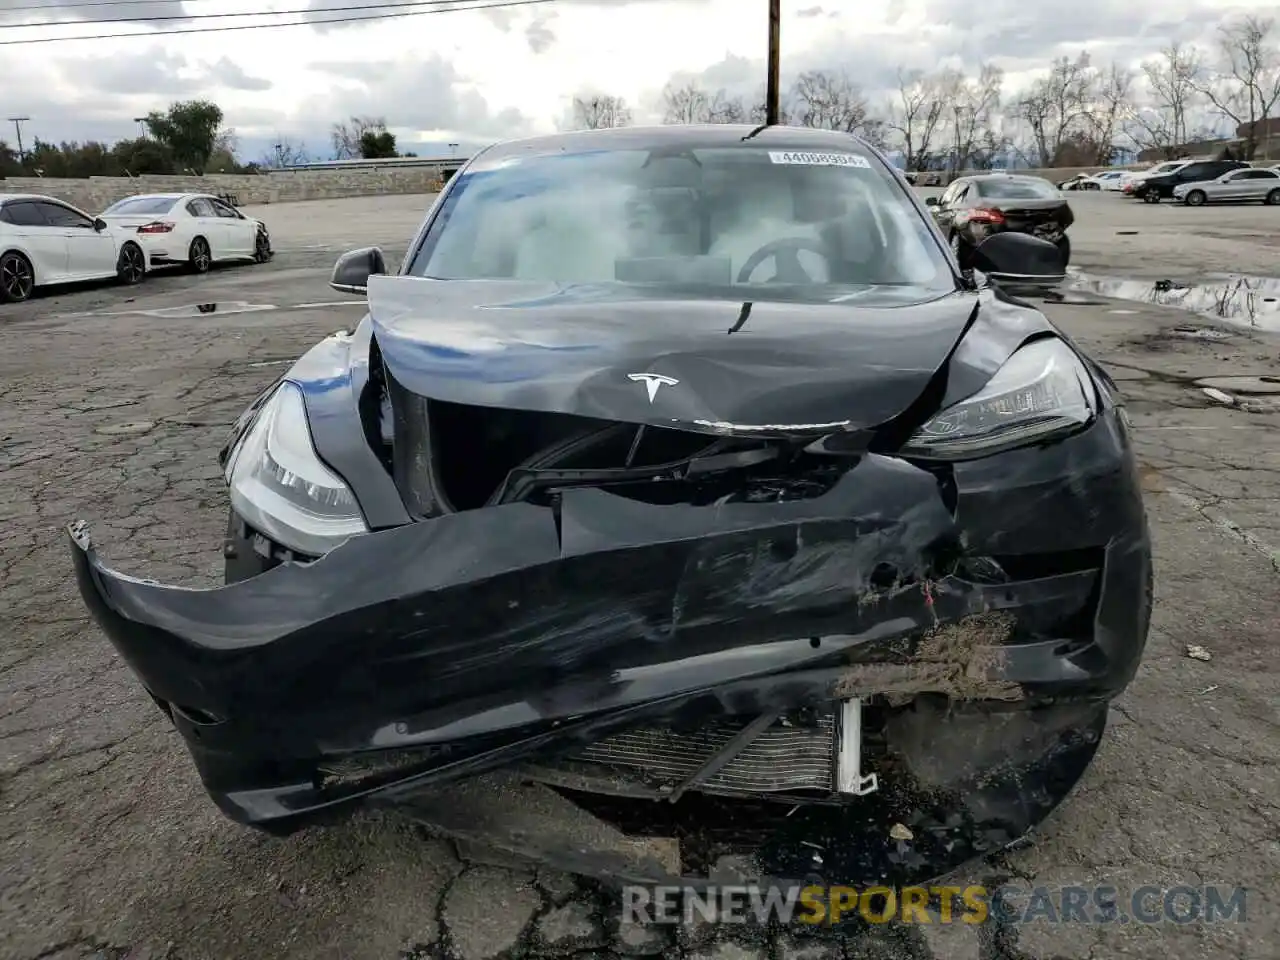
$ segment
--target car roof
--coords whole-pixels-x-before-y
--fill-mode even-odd
[[[576,153],[602,149],[629,150],[664,148],[729,148],[736,145],[767,146],[782,150],[828,150],[855,145],[864,149],[872,149],[866,141],[854,134],[813,128],[780,125],[764,126],[745,124],[681,124],[675,125],[624,127],[564,132],[499,142],[476,155],[487,162],[528,153],[555,152]]]
[[[962,179],[980,182],[994,180],[1028,182],[1051,183],[1046,178],[1034,175],[1024,175],[999,172],[986,173],[969,175]]]
[[[74,206],[74,205],[55,197],[44,195],[20,193],[0,193],[0,204],[15,201],[28,201],[32,200],[47,201],[61,204],[65,206]]]
[[[119,203],[129,200],[149,199],[158,200],[170,200],[177,201],[187,197],[204,196],[200,194],[162,193],[150,193],[133,195],[123,198],[115,203]]]

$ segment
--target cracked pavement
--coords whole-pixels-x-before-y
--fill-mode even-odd
[[[381,958],[668,956],[732,958],[838,957],[898,960],[1054,960],[1261,958],[1280,940],[1280,680],[1275,653],[1280,613],[1280,413],[1216,405],[1190,381],[1212,375],[1276,374],[1279,337],[1229,326],[1226,340],[1191,339],[1172,332],[1193,319],[1172,309],[1109,301],[1046,305],[1047,312],[1114,374],[1127,398],[1145,478],[1156,551],[1156,606],[1144,665],[1115,710],[1100,753],[1077,791],[1024,848],[972,865],[945,882],[1031,886],[1224,884],[1248,887],[1247,921],[1202,925],[844,925],[833,932],[702,926],[663,928],[618,927],[619,906],[608,891],[559,873],[471,856],[396,815],[368,811],[343,824],[276,840],[230,823],[208,801],[178,737],[88,619],[73,582],[61,528],[72,518],[88,519],[106,560],[126,572],[194,585],[211,584],[220,576],[226,501],[214,454],[233,418],[289,361],[321,336],[357,322],[362,310],[325,286],[334,255],[347,247],[380,242],[397,258],[425,209],[426,198],[389,197],[262,207],[280,252],[271,265],[222,268],[205,277],[153,276],[141,288],[87,287],[0,308],[0,599],[7,627],[0,659],[0,958]],[[1099,272],[1158,278],[1169,261],[1171,212],[1105,196],[1074,198],[1078,263]],[[1226,208],[1193,211],[1216,239],[1201,265],[1265,273],[1279,237],[1271,211]],[[1172,265],[1184,279],[1196,268],[1201,242],[1182,239]],[[225,306],[213,314],[149,316],[146,311],[215,302]],[[276,306],[272,311],[225,312],[231,302]],[[1212,652],[1208,663],[1185,656],[1192,643]]]

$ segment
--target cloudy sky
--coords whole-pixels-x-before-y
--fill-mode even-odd
[[[385,116],[402,143],[474,145],[505,137],[554,129],[565,120],[574,95],[594,90],[624,96],[640,121],[660,119],[660,90],[673,77],[699,78],[707,87],[752,96],[763,86],[767,0],[437,0],[411,5],[404,0],[29,0],[0,0],[0,117],[25,115],[24,138],[112,140],[137,134],[135,118],[183,97],[209,97],[221,105],[249,160],[281,136],[303,142],[315,155],[328,156],[331,123],[355,114]],[[888,96],[898,67],[975,66],[986,58],[1006,68],[1010,88],[1026,83],[1055,56],[1090,49],[1097,60],[1137,63],[1172,40],[1211,42],[1214,24],[1228,14],[1274,11],[1274,0],[1079,0],[983,0],[980,17],[964,0],[783,0],[783,81],[811,67],[844,70],[874,96]],[[209,32],[209,28],[305,20],[311,25]],[[440,6],[500,4],[491,9],[439,13]],[[381,19],[316,26],[316,20],[373,16]],[[127,33],[129,38],[71,40],[64,38]],[[248,12],[285,11],[277,16],[234,16]]]

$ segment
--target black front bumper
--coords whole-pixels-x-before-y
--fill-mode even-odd
[[[206,787],[224,812],[239,821],[281,831],[360,799],[411,804],[458,780],[555,758],[624,730],[662,725],[678,717],[745,716],[895,691],[1033,714],[1047,703],[1094,705],[1066,727],[1101,727],[1107,701],[1127,685],[1142,655],[1150,611],[1150,545],[1131,452],[1118,412],[1108,409],[1088,430],[1065,441],[930,471],[890,457],[867,455],[826,495],[812,500],[710,507],[653,506],[588,488],[565,491],[557,511],[524,503],[471,511],[357,537],[310,564],[285,563],[248,580],[205,591],[176,588],[122,576],[101,565],[81,524],[69,531],[80,592],[100,626],[187,740]],[[1017,631],[996,647],[960,646],[902,682],[902,671],[928,658],[918,644],[928,629],[994,611],[1016,616]],[[409,757],[367,777],[333,782],[318,773],[327,761],[387,756]],[[1002,583],[990,577],[992,560],[1007,573]]]

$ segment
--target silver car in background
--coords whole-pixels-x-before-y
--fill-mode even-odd
[[[1270,205],[1280,205],[1280,170],[1273,168],[1243,168],[1230,171],[1212,180],[1198,181],[1176,185],[1173,190],[1173,200],[1194,206],[1212,202],[1260,202]]]

